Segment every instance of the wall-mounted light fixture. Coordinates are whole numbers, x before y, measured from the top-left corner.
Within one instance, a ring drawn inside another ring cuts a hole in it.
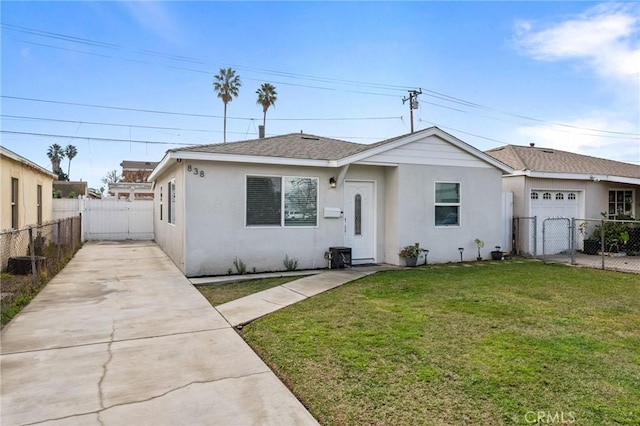
[[[337,184],[336,179],[333,177],[332,176],[329,180],[329,184],[330,188],[336,188]]]
[[[460,253],[460,262],[464,261],[463,260],[463,254],[464,248],[461,247],[459,248],[458,249]]]

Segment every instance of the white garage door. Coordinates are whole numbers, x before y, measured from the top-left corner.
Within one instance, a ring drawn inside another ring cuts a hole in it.
[[[579,217],[581,193],[576,191],[542,190],[532,190],[531,195],[531,216],[537,216],[537,243],[536,250],[538,254],[542,254],[543,246],[543,225],[545,219],[563,217],[568,219]],[[554,251],[560,251],[569,248],[568,244],[569,232],[567,228],[566,232],[560,232],[560,222],[548,223],[547,230],[551,230],[554,235],[547,235],[546,247],[554,247]],[[531,241],[531,251],[533,251],[533,241]]]

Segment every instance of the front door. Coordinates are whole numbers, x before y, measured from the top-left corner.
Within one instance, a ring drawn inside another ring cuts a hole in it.
[[[362,181],[347,181],[345,184],[345,212],[344,216],[345,224],[345,246],[352,248],[352,263],[356,264],[371,263],[375,263],[375,229],[374,182]]]

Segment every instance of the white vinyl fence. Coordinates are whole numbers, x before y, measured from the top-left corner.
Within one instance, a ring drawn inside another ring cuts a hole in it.
[[[132,201],[112,199],[95,199],[79,198],[77,199],[53,199],[53,219],[82,215],[82,230],[83,240],[109,240],[113,241],[124,240],[154,240],[153,223],[153,200],[136,200]]]

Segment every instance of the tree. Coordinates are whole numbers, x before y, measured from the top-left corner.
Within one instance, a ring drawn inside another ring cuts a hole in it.
[[[62,172],[60,165],[61,160],[65,157],[65,152],[62,147],[58,144],[52,144],[48,149],[47,154],[52,164],[52,171],[57,174],[60,175]]]
[[[76,156],[78,152],[76,147],[74,145],[68,144],[70,145],[67,145],[64,151],[64,153],[68,159],[68,166],[67,177],[71,176],[70,175],[70,164],[72,159]]]
[[[101,180],[106,186],[110,183],[116,183],[120,181],[121,177],[115,169],[108,172],[107,173]]]
[[[233,98],[238,96],[239,90],[242,84],[239,77],[232,68],[221,68],[218,74],[214,76],[214,81],[213,86],[218,98],[222,99],[224,106],[224,123],[223,140],[226,144],[226,128],[227,104],[232,101]]]
[[[269,107],[275,105],[277,98],[277,94],[275,86],[274,86],[269,83],[263,83],[260,87],[256,92],[258,96],[257,100],[257,104],[261,105],[263,109],[263,128],[266,124],[266,114]]]

